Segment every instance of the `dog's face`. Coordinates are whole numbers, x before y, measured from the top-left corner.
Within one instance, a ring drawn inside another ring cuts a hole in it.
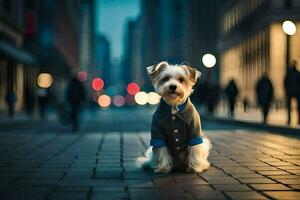
[[[200,75],[200,72],[193,68],[185,65],[170,65],[164,61],[158,64],[153,66],[147,67],[147,71],[149,76],[156,91],[168,104],[172,106],[176,106],[184,102],[187,98],[193,91],[192,87],[194,86],[197,80]]]

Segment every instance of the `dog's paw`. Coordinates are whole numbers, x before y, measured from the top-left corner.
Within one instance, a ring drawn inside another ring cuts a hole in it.
[[[198,173],[202,172],[206,170],[210,167],[210,163],[208,161],[202,162],[200,165],[191,167],[190,165],[186,170],[187,173]]]
[[[171,169],[161,168],[156,168],[154,171],[154,173],[162,173],[166,174],[170,173]]]
[[[185,170],[185,173],[194,173],[196,172],[192,169],[194,168],[189,167]]]

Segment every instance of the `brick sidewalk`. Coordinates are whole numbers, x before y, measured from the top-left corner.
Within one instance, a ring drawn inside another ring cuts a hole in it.
[[[144,171],[136,167],[134,163],[136,157],[144,151],[149,141],[149,133],[94,133],[78,135],[74,134],[45,134],[41,135],[17,134],[1,134],[0,145],[0,184],[1,190],[0,199],[31,199],[52,200],[61,199],[65,200],[88,199],[211,199],[300,199],[300,140],[267,133],[259,134],[249,131],[206,131],[214,146],[211,152],[210,159],[213,165],[208,171],[198,174],[182,174],[156,175],[149,171]]]

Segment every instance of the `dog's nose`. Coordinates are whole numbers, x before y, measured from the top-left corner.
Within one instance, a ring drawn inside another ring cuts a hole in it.
[[[175,91],[177,87],[176,85],[170,85],[169,88],[170,90]]]

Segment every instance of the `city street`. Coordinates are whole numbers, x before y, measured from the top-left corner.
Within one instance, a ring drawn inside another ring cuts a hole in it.
[[[149,144],[150,136],[149,129],[152,110],[145,109],[125,110],[119,109],[83,114],[84,119],[81,123],[81,130],[78,134],[70,132],[68,127],[58,126],[55,122],[43,123],[38,122],[33,126],[23,126],[2,130],[0,134],[0,170],[1,200],[24,199],[44,200],[109,199],[236,199],[300,199],[300,142],[298,138],[258,131],[253,129],[244,130],[240,128],[226,125],[202,122],[206,135],[211,139],[213,146],[209,159],[212,164],[209,170],[198,174],[180,174],[156,175],[150,170],[143,170],[136,167],[135,159],[143,153]]]

